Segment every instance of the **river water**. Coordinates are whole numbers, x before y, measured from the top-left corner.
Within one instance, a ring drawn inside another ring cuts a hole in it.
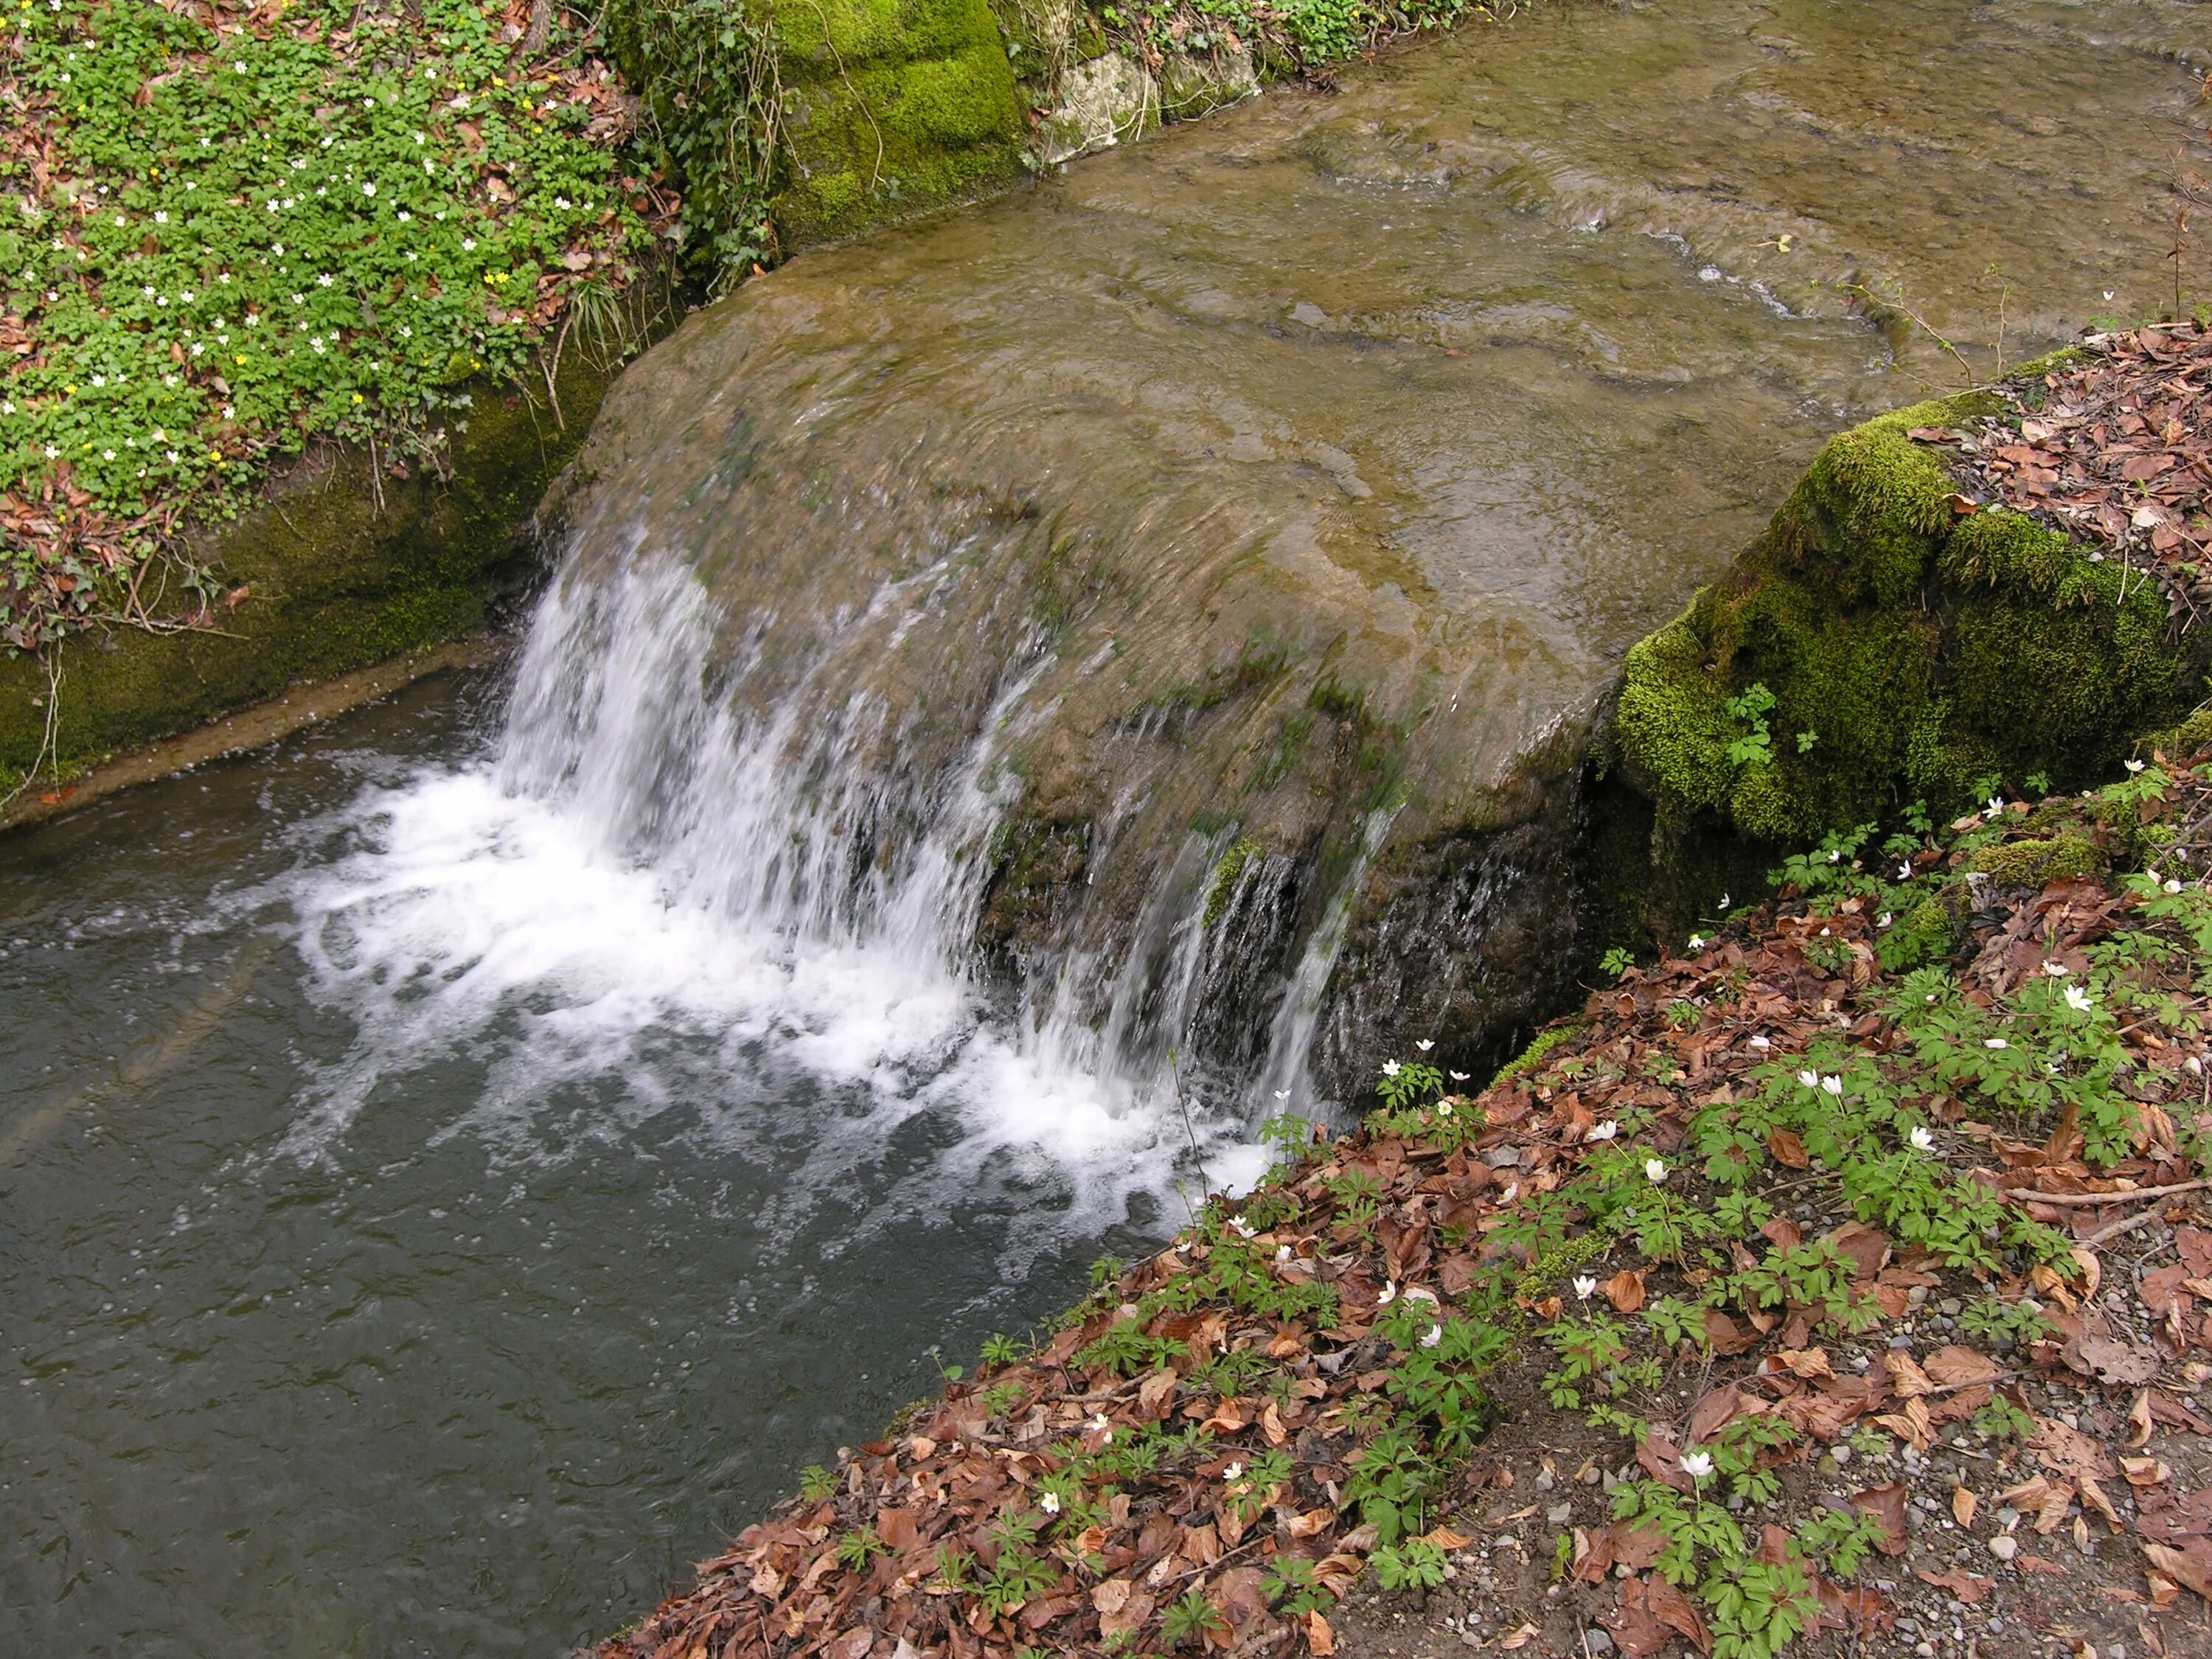
[[[2147,311],[2166,282],[2162,185],[2193,83],[2187,7],[1709,3],[1529,17],[1386,58],[1330,100],[1289,94],[1086,165],[1008,201],[801,260],[692,322],[619,392],[570,556],[507,666],[431,683],[322,730],[0,841],[0,1652],[550,1654],[623,1624],[838,1443],[865,1437],[986,1334],[1050,1316],[1101,1252],[1134,1254],[1181,1218],[1182,1192],[1251,1176],[1250,1122],[1279,1082],[1301,1099],[1312,1018],[1365,858],[1586,702],[1620,648],[1722,568],[1826,433],[1942,379],[1940,352],[1849,315],[1850,283],[1883,285],[1971,349],[2039,348],[2096,313]],[[1326,770],[1245,775],[1284,722],[1269,689],[1168,699],[1267,635],[1296,686],[1357,677],[1379,708],[1435,715],[1392,811],[1332,793]],[[993,904],[994,836],[1015,802],[1048,791],[1094,827],[1091,908],[1018,943],[1015,978],[975,970],[967,948]],[[1231,833],[1336,837],[1349,851],[1281,869],[1291,929],[1228,994],[1203,922],[1204,875]],[[1166,1048],[1198,1042],[1218,1063],[1180,1103]],[[1085,573],[1036,603],[1042,568]]]

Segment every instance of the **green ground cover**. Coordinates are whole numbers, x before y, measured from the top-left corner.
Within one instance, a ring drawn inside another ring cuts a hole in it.
[[[0,641],[25,651],[97,623],[149,623],[210,609],[219,577],[181,562],[144,578],[182,530],[236,514],[272,459],[323,435],[372,446],[392,471],[442,467],[453,428],[465,428],[478,376],[514,379],[569,325],[605,316],[671,213],[621,146],[630,123],[620,86],[572,13],[439,0],[358,7],[320,0],[258,6],[23,0],[0,50],[0,92],[25,113],[1,162],[0,273],[7,299],[0,385]]]

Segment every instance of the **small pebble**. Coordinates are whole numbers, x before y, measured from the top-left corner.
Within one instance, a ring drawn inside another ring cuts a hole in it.
[[[1549,1506],[1546,1512],[1548,1523],[1554,1525],[1564,1525],[1571,1520],[1572,1512],[1571,1504],[1562,1503]]]
[[[1999,1560],[2008,1562],[2014,1559],[2019,1549],[2018,1540],[2011,1534],[2001,1533],[1990,1539],[1988,1545],[1989,1552]]]
[[[1610,1634],[1601,1627],[1592,1627],[1583,1632],[1583,1643],[1589,1653],[1594,1656],[1612,1652],[1615,1645]]]

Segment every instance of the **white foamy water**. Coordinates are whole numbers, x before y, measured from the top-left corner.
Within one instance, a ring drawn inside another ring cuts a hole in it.
[[[1003,787],[993,765],[1035,676],[1016,665],[969,752],[939,778],[882,777],[854,757],[885,750],[885,713],[861,698],[809,696],[842,649],[861,649],[929,572],[887,593],[831,641],[808,681],[749,725],[710,668],[715,623],[697,586],[671,568],[635,565],[595,581],[570,575],[544,600],[521,665],[506,731],[490,757],[366,790],[346,814],[356,850],[301,873],[290,896],[317,997],[357,1026],[349,1057],[327,1071],[283,1149],[301,1159],[333,1152],[372,1094],[430,1066],[481,1067],[477,1103],[434,1136],[474,1133],[514,1159],[544,1156],[540,1130],[557,1118],[564,1146],[616,1140],[641,1119],[679,1109],[721,1151],[773,1139],[787,1164],[796,1138],[804,1168],[779,1204],[811,1208],[869,1170],[880,1182],[862,1230],[957,1201],[1008,1200],[1093,1229],[1122,1220],[1140,1192],[1176,1220],[1205,1184],[1248,1186],[1265,1164],[1241,1111],[1181,1104],[1170,1083],[1020,1029],[963,965]],[[885,1145],[914,1119],[928,1120],[927,1155],[883,1164]],[[908,845],[890,845],[885,824],[927,824]]]

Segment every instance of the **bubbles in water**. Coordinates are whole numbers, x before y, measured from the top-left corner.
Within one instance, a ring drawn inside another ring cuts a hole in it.
[[[855,759],[880,711],[789,691],[749,726],[709,670],[716,630],[698,587],[672,565],[634,562],[596,581],[572,573],[543,601],[496,755],[367,788],[346,814],[356,851],[295,877],[301,948],[319,996],[357,1024],[350,1055],[326,1073],[283,1149],[299,1159],[329,1155],[375,1092],[434,1065],[481,1067],[477,1103],[459,1121],[427,1127],[434,1139],[466,1132],[520,1164],[612,1139],[661,1113],[684,1111],[718,1151],[802,1142],[805,1172],[776,1203],[793,1213],[836,1199],[864,1170],[879,1185],[866,1225],[998,1194],[1091,1231],[1125,1219],[1139,1193],[1180,1216],[1179,1184],[1197,1197],[1192,1142],[1212,1185],[1249,1185],[1264,1166],[1239,1117],[1193,1103],[1188,1128],[1172,1096],[996,1022],[963,964],[999,795],[992,761],[1030,679],[1016,674],[952,775],[916,781],[871,772]],[[915,844],[855,855],[884,823],[927,823]],[[884,1164],[884,1147],[908,1131],[921,1153]]]

